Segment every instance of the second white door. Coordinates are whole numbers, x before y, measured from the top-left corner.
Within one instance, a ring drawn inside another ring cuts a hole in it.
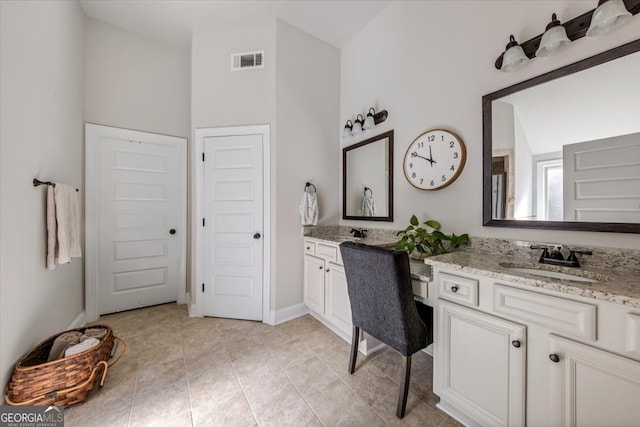
[[[202,226],[204,230],[204,300],[203,315],[210,316],[262,321],[263,299],[263,260],[264,242],[262,234],[264,229],[263,158],[263,134],[249,134],[210,136],[204,137],[204,169],[203,202],[204,214]]]

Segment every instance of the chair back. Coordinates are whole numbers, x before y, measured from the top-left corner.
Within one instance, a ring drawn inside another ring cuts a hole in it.
[[[352,313],[353,324],[406,356],[413,354],[427,345],[427,334],[425,326],[418,314],[413,295],[408,254],[403,251],[395,251],[353,242],[344,242],[340,246],[346,277]]]

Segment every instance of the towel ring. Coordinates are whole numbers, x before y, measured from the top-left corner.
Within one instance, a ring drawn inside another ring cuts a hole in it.
[[[372,190],[368,187],[365,186],[364,189],[364,195],[366,195],[366,192],[369,191],[372,196],[373,194]]]
[[[308,187],[313,187],[314,192],[318,193],[317,192],[317,190],[315,186],[315,185],[309,182],[306,182],[305,186],[304,191],[307,192]]]

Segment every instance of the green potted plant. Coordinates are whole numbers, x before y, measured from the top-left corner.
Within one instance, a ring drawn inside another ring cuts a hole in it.
[[[437,220],[428,220],[423,223],[427,228],[422,228],[416,216],[412,215],[409,226],[396,234],[399,238],[396,244],[396,250],[405,250],[411,255],[415,253],[421,258],[452,252],[461,245],[471,243],[468,234],[457,235],[454,233],[448,235],[440,231],[441,225]]]

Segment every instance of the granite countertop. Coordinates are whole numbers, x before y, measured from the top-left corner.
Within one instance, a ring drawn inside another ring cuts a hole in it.
[[[515,283],[593,299],[606,301],[640,308],[640,271],[634,269],[612,268],[608,269],[598,268],[578,268],[562,267],[533,263],[529,260],[499,256],[488,255],[470,251],[461,251],[427,258],[423,261],[429,265],[484,276]],[[505,264],[514,267],[534,268],[575,274],[579,272],[581,276],[597,280],[596,282],[579,282],[568,280],[535,276],[530,274],[518,272],[504,266]]]
[[[321,237],[317,236],[307,236],[303,238],[311,241],[322,242],[333,244],[338,244],[347,241],[359,242],[374,246],[378,246],[388,248],[394,248],[397,241],[386,238],[371,237],[363,238],[355,238],[351,236],[337,235],[325,235]],[[427,282],[432,280],[432,271],[431,266],[426,264],[421,260],[410,258],[410,269],[412,278],[418,280]]]

